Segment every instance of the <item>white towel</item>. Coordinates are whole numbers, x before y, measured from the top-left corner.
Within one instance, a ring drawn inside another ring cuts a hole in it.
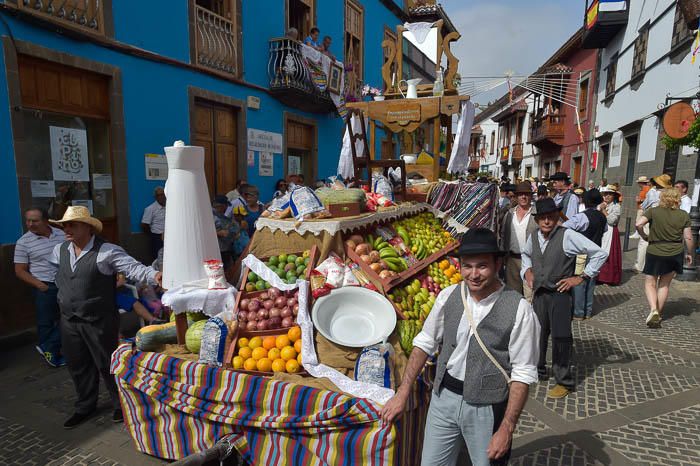
[[[417,22],[415,23],[405,23],[404,28],[411,32],[414,36],[418,44],[422,44],[426,39],[433,26],[433,23],[425,22]]]
[[[350,135],[346,127],[340,154],[338,168],[338,174],[345,180],[347,180],[354,177],[354,167],[351,148]],[[351,120],[351,124],[354,134],[360,133],[361,129],[359,118],[353,115]],[[363,157],[364,145],[360,139],[355,142],[356,152],[358,157]]]
[[[447,170],[450,174],[465,173],[468,171],[469,157],[469,147],[471,135],[471,131],[475,115],[475,107],[471,101],[467,101],[462,104],[460,116]]]

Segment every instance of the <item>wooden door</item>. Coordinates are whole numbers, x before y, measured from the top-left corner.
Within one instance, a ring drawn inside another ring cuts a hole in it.
[[[204,167],[209,193],[212,198],[218,194],[224,194],[234,189],[237,181],[237,162],[238,158],[237,141],[237,115],[235,110],[228,107],[197,101],[193,113],[194,125],[193,144],[203,147],[205,151]]]
[[[582,164],[582,159],[583,158],[579,157],[573,159],[572,179],[574,183],[579,183],[580,185],[581,180],[580,180]]]
[[[287,158],[285,161],[287,175],[300,174],[290,172],[292,169],[289,156],[301,158],[301,166],[299,171],[304,177],[307,185],[312,186],[315,179],[315,171],[316,135],[315,126],[288,119],[285,132],[286,136]]]

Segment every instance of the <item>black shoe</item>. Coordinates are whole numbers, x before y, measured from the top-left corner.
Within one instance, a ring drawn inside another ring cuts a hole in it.
[[[541,374],[542,373],[538,374],[538,380],[544,382],[549,380],[549,376],[547,373]]]
[[[65,429],[69,430],[74,428],[81,424],[85,421],[90,417],[91,417],[93,412],[88,413],[84,414],[75,412],[69,419],[65,421],[64,426]]]
[[[123,417],[123,413],[121,409],[117,409],[113,411],[112,422],[117,423],[122,423],[124,418]]]

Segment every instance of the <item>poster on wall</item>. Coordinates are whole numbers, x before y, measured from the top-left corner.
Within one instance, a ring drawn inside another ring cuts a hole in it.
[[[33,198],[56,198],[55,182],[51,180],[31,180],[30,184],[31,188],[31,194]]]
[[[88,160],[87,137],[86,130],[69,128],[50,126],[50,143],[52,162],[52,168],[54,181],[90,181]]]
[[[92,173],[93,182],[93,186],[92,186],[94,190],[112,190],[112,179],[111,174],[106,174]]]
[[[621,165],[622,149],[622,131],[618,131],[613,134],[611,140],[610,147],[608,168],[612,168],[617,167]]]
[[[93,201],[91,200],[73,200],[72,202],[72,206],[81,206],[86,207],[89,211],[92,216],[93,212]]]
[[[287,175],[296,175],[301,173],[301,157],[289,155],[288,158],[288,166]]]
[[[254,167],[255,163],[255,152],[252,150],[248,150],[247,153],[247,166],[250,167]]]
[[[273,176],[273,154],[270,152],[260,152],[259,161],[259,176]]]
[[[282,134],[270,132],[249,128],[247,134],[248,138],[247,140],[248,150],[276,153],[282,153],[283,149],[283,141]]]
[[[166,180],[168,171],[167,160],[164,154],[153,154],[147,153],[145,156],[145,172],[147,180]]]

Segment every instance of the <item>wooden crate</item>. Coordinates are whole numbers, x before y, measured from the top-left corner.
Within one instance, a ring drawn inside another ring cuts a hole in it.
[[[418,173],[430,182],[436,181],[436,177],[434,172],[434,168],[432,164],[406,164],[406,173],[407,177],[413,172]]]
[[[244,337],[249,338],[249,336],[241,333],[240,328],[232,339],[228,348],[227,348],[223,364],[224,367],[239,372],[252,375],[268,377],[272,376],[274,372],[251,371],[243,369],[232,369],[232,360],[236,353],[236,346],[238,339]],[[302,369],[302,370],[294,374],[308,377],[309,373]],[[282,335],[287,333],[278,328],[275,333],[269,335]]]

